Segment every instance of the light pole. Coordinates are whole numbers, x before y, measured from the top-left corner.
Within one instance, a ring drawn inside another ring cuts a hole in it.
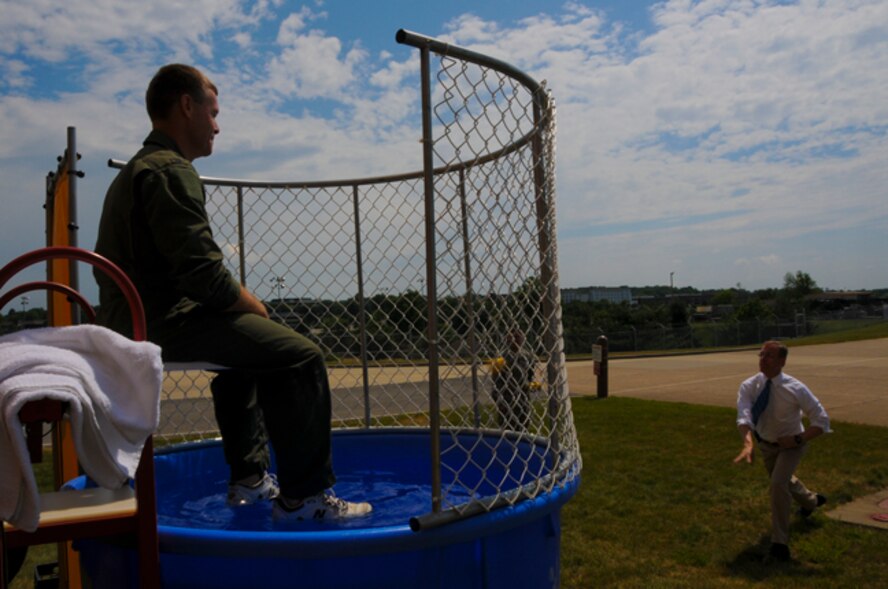
[[[26,311],[27,307],[29,303],[29,297],[27,296],[22,296],[20,300],[20,302],[22,309],[22,310],[23,315]]]
[[[286,282],[286,278],[282,276],[275,276],[269,280],[274,284],[277,289],[278,293],[278,299],[279,303],[282,302],[282,289]]]
[[[670,271],[669,275],[670,283],[669,299],[670,305],[674,303],[674,284],[673,279],[675,271]]]

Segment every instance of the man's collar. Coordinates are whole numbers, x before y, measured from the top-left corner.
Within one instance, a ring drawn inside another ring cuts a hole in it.
[[[180,155],[184,156],[174,140],[165,133],[157,129],[153,129],[144,141],[143,145],[147,146],[150,144],[154,144],[167,149],[174,151]]]

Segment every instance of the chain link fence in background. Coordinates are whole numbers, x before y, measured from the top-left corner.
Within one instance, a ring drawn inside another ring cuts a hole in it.
[[[422,428],[430,430],[440,481],[440,505],[433,500],[433,511],[448,510],[461,514],[529,498],[575,479],[581,466],[570,407],[563,350],[555,243],[554,176],[555,125],[553,100],[541,85],[503,63],[402,31],[398,41],[418,47],[423,66],[424,170],[413,174],[343,181],[276,183],[205,179],[211,222],[233,272],[269,306],[273,318],[312,338],[326,352],[333,391],[334,428]],[[210,373],[194,371],[168,373],[159,439],[174,442],[217,434],[208,387]]]

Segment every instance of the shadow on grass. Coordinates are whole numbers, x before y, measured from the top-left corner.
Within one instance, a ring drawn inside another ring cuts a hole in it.
[[[6,564],[7,583],[11,583],[12,579],[16,576],[22,567],[26,559],[28,547],[23,547],[19,548],[13,548],[7,549],[5,566]]]
[[[734,559],[727,563],[726,570],[729,576],[742,578],[752,582],[761,582],[776,577],[799,580],[823,575],[821,568],[800,559],[797,553],[793,551],[790,560],[785,562],[769,560],[768,555],[771,543],[769,535],[765,534],[759,538],[757,543],[746,548],[736,555]],[[794,522],[791,527],[791,538],[800,539],[822,528],[824,523],[818,518],[812,518]]]
[[[795,556],[788,561],[770,561],[766,558],[770,547],[770,538],[765,535],[760,538],[758,543],[743,550],[731,561],[727,565],[727,574],[733,577],[742,578],[752,582],[762,582],[777,577],[799,580],[818,576],[822,573],[818,568],[809,565],[796,559]]]

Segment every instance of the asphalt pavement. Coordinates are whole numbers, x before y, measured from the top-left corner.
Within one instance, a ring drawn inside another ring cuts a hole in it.
[[[791,347],[784,372],[802,380],[821,401],[832,420],[883,426],[888,427],[888,338],[822,345]],[[758,372],[758,348],[743,351],[651,357],[611,358],[608,365],[609,395],[615,396],[730,407],[735,407],[739,385],[747,377]],[[591,361],[568,362],[568,381],[571,395],[597,395],[597,381]]]

